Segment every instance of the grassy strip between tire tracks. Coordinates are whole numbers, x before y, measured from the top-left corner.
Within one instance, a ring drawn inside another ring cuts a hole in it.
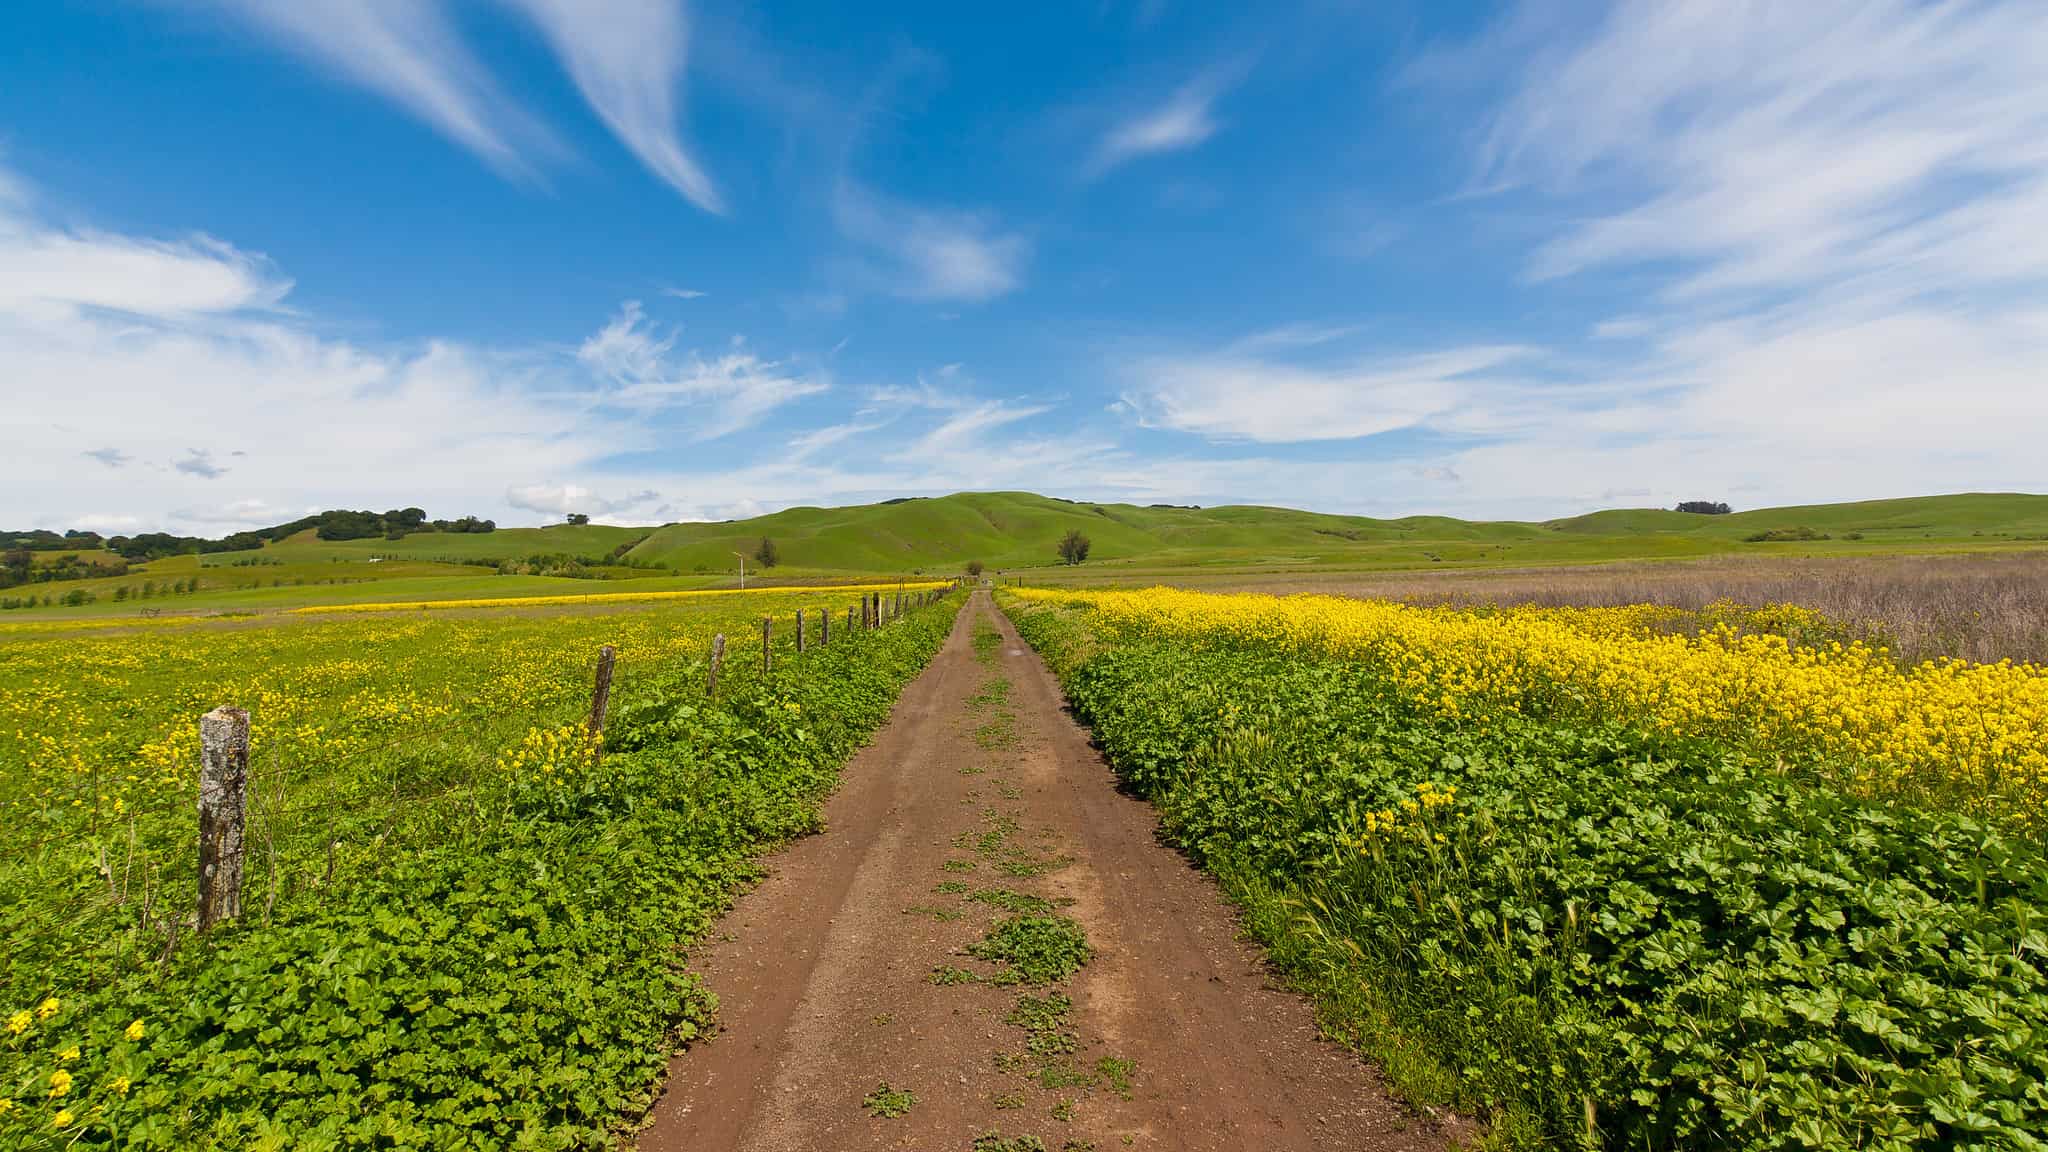
[[[1168,835],[1224,881],[1280,964],[1319,998],[1327,1025],[1381,1063],[1406,1097],[1483,1114],[1499,1146],[1756,1149],[2048,1149],[2048,866],[2031,840],[1961,816],[1857,799],[1708,742],[1649,734],[1617,724],[1502,715],[1446,720],[1406,703],[1355,661],[1305,659],[1250,643],[1203,648],[1116,635],[1085,609],[1006,601],[1023,636],[1047,657],[1117,771],[1158,806]]]
[[[820,804],[845,760],[886,717],[897,695],[941,646],[960,602],[957,598],[782,664],[768,677],[734,660],[715,704],[705,699],[701,668],[684,664],[615,695],[605,754],[543,772],[509,772],[421,843],[323,899],[284,904],[268,926],[252,919],[187,944],[162,968],[30,1006],[0,1028],[0,1147],[556,1149],[610,1147],[619,1129],[650,1104],[668,1054],[706,1026],[715,1000],[685,969],[682,949],[700,937],[768,846],[817,828]]]

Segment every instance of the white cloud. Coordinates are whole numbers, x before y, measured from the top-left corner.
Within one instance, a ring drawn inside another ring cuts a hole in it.
[[[462,38],[444,0],[186,0],[194,4],[225,8],[290,50],[398,104],[504,173],[524,177],[535,154],[552,157],[563,150],[551,132],[512,99]],[[724,204],[712,180],[684,146],[677,125],[689,27],[680,0],[501,0],[502,5],[529,18],[541,32],[591,109],[606,127],[647,169],[707,212],[723,212]]]
[[[843,184],[834,198],[835,215],[842,233],[874,254],[882,263],[871,276],[886,291],[911,298],[984,300],[1005,294],[1020,286],[1030,244],[1021,234],[1003,229],[989,214],[911,205]]]
[[[753,426],[776,407],[829,389],[827,380],[797,373],[791,366],[744,351],[736,340],[727,353],[708,358],[694,351],[677,355],[675,334],[657,334],[637,301],[628,301],[604,328],[586,340],[578,350],[578,359],[612,385],[594,398],[602,404],[644,413],[687,406],[700,410],[704,418],[693,426],[692,439],[710,440]]]
[[[505,494],[506,503],[515,508],[546,514],[558,518],[574,513],[603,517],[644,509],[661,501],[661,493],[650,488],[615,497],[607,498],[592,488],[576,484],[526,484],[512,487]]]
[[[1473,346],[1409,355],[1306,363],[1283,360],[1261,353],[1266,343],[1257,338],[1218,353],[1181,353],[1142,357],[1127,369],[1136,382],[1123,400],[1147,425],[1195,433],[1214,440],[1274,443],[1352,439],[1423,425],[1450,413],[1497,386],[1490,373],[1532,353],[1514,346]]]
[[[1192,149],[1209,139],[1219,128],[1211,108],[1222,88],[1214,79],[1204,79],[1183,87],[1162,104],[1122,120],[1106,132],[1098,144],[1087,172],[1095,176],[1138,157]]]
[[[698,299],[709,295],[705,291],[674,287],[665,287],[661,290],[663,295],[670,297],[688,300]]]
[[[91,513],[75,517],[68,525],[79,530],[99,532],[107,535],[131,533],[141,528],[143,523],[137,516],[119,514]]]
[[[1618,198],[1624,207],[1594,214],[1539,249],[1532,270],[1544,278],[1604,264],[1677,259],[1692,266],[1675,288],[1695,292],[1761,287],[1821,288],[1851,277],[1882,276],[1906,291],[2041,276],[2048,268],[2048,241],[2038,223],[2048,192],[2048,10],[2026,2],[1926,4],[1907,0],[1820,0],[1790,5],[1675,2],[1616,6],[1590,37],[1531,54],[1517,90],[1496,117],[1485,147],[1485,180]]]
[[[83,451],[81,455],[93,459],[110,468],[121,468],[132,462],[132,458],[116,449],[110,448],[102,448]]]
[[[706,212],[723,213],[723,201],[710,178],[683,146],[677,127],[677,96],[683,77],[688,28],[680,0],[505,0],[531,17],[545,34],[589,105],[619,140],[650,170]]]
[[[273,307],[290,290],[290,282],[275,275],[267,261],[207,237],[168,243],[95,233],[31,227],[7,210],[8,201],[0,200],[0,312],[45,308],[98,308],[162,317]]]
[[[461,39],[438,0],[198,0],[229,9],[296,52],[397,103],[503,172],[520,173],[526,169],[518,148],[545,135],[512,104]]]

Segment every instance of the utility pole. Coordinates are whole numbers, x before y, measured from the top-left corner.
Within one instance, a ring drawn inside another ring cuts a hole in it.
[[[732,553],[740,559],[740,590],[745,590],[745,554],[737,551]]]

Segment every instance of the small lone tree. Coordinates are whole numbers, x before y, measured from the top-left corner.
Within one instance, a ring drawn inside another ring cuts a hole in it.
[[[769,537],[763,536],[753,554],[755,559],[762,568],[769,568],[776,566],[779,560],[779,553],[774,541]]]
[[[1675,508],[1677,512],[1710,515],[1725,515],[1730,514],[1732,510],[1726,502],[1696,501],[1686,501],[1678,504]]]
[[[1058,554],[1062,561],[1069,565],[1078,565],[1087,559],[1091,545],[1091,541],[1076,528],[1070,528],[1058,544]]]
[[[982,562],[978,560],[973,560],[968,562],[965,568],[965,572],[971,578],[979,578],[984,570],[984,566]]]
[[[566,523],[570,525],[575,525],[579,526],[588,524],[590,519],[588,514],[577,512],[579,513],[569,513],[566,518]]]

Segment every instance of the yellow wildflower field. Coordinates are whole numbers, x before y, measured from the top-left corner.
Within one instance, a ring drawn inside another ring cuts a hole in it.
[[[1675,735],[1715,739],[1750,753],[1818,767],[1852,787],[1872,794],[1932,797],[2033,822],[2048,791],[2048,670],[2036,665],[1939,660],[1903,667],[1884,648],[1851,642],[1801,643],[1826,622],[1796,608],[1769,609],[1760,619],[1794,627],[1766,633],[1717,623],[1691,635],[1659,629],[1670,610],[1650,607],[1476,611],[1314,595],[1210,594],[1155,588],[1141,591],[1015,590],[1024,599],[1089,607],[1111,628],[1174,638],[1184,643],[1268,646],[1372,663],[1415,704],[1449,718],[1482,721],[1491,712],[1574,715],[1637,724]]]

